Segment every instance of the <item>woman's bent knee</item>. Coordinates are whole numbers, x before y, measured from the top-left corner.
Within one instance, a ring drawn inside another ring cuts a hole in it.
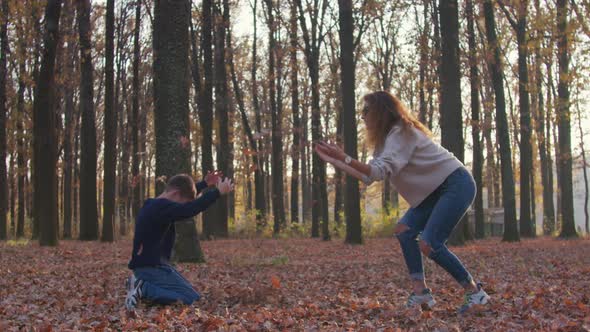
[[[433,250],[429,243],[428,244],[425,240],[421,239],[419,242],[419,245],[420,249],[424,256],[430,257],[433,252]]]
[[[399,223],[395,226],[394,231],[395,235],[398,236],[407,231],[410,230],[410,227],[405,224]]]

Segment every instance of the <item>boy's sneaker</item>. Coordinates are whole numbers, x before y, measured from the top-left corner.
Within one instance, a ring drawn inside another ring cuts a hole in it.
[[[464,301],[463,305],[459,309],[460,314],[466,313],[470,309],[475,306],[488,304],[490,297],[483,289],[481,283],[478,283],[477,286],[478,291],[476,292],[465,294]]]
[[[134,273],[126,279],[126,285],[127,293],[125,301],[125,305],[128,311],[134,310],[137,306],[142,296],[142,292],[141,287],[143,285],[143,281],[135,278]]]
[[[418,294],[412,293],[409,297],[406,303],[406,308],[412,308],[419,305],[423,310],[430,310],[436,303],[429,288],[427,288],[422,291],[422,294]]]

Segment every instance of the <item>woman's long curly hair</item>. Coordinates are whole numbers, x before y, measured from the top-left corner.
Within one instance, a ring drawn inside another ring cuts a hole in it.
[[[424,126],[420,121],[416,119],[397,97],[386,91],[378,91],[365,95],[363,99],[366,105],[363,109],[363,116],[367,116],[368,113],[372,113],[370,117],[374,117],[376,126],[373,130],[369,130],[367,134],[369,143],[374,148],[382,147],[385,141],[387,135],[393,126],[401,122],[406,128],[413,127],[421,131],[429,137],[432,135],[429,129]]]

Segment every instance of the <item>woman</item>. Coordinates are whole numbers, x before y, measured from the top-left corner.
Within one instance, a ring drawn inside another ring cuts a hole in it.
[[[465,290],[465,301],[458,312],[463,313],[475,305],[488,303],[489,297],[480,284],[476,284],[472,277],[458,258],[449,250],[445,244],[453,229],[461,219],[475,197],[476,189],[473,178],[463,165],[454,155],[432,140],[430,131],[410,114],[396,97],[387,92],[379,91],[364,96],[364,107],[362,111],[362,117],[365,123],[369,143],[374,149],[373,159],[367,164],[354,160],[336,145],[320,142],[315,147],[315,152],[325,161],[367,184],[390,177],[391,182],[400,194],[411,206],[398,223],[395,229],[412,282],[413,291],[407,301],[407,307],[420,306],[425,309],[430,308],[436,303],[425,281],[422,258],[422,254],[430,258],[449,273]]]

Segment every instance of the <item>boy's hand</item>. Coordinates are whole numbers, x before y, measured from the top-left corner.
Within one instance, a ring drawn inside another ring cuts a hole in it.
[[[216,186],[217,186],[217,188],[222,195],[228,194],[230,192],[234,190],[234,185],[230,179],[228,178],[224,178],[226,179],[219,179]]]
[[[216,185],[223,176],[223,174],[221,171],[217,170],[213,172],[209,171],[207,174],[204,178],[204,180],[207,184],[207,186],[212,186]]]

